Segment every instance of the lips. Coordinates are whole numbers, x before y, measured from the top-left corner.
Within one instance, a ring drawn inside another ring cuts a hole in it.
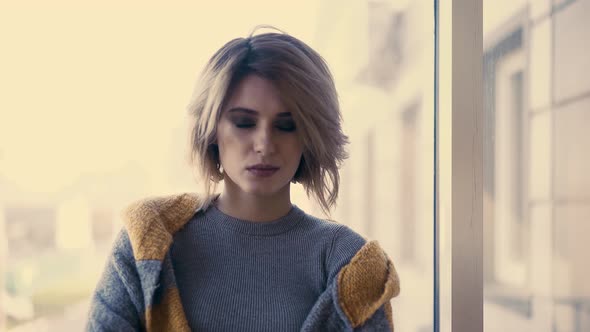
[[[275,166],[269,165],[256,165],[254,166],[248,167],[247,170],[253,175],[257,177],[267,177],[272,175],[280,168]]]
[[[265,171],[278,170],[278,167],[270,165],[256,165],[246,168],[249,170],[261,170]]]

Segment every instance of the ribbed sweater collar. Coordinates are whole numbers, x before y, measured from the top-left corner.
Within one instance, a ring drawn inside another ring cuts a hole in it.
[[[214,222],[226,229],[249,235],[266,236],[276,235],[287,232],[296,226],[305,216],[305,212],[300,209],[294,204],[286,215],[272,221],[264,222],[255,222],[234,217],[226,214],[221,211],[212,203],[205,212],[205,216],[212,222]]]

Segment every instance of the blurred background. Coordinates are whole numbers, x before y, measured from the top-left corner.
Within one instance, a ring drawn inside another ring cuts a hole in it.
[[[185,159],[188,130],[187,105],[199,71],[214,52],[232,38],[246,36],[257,24],[271,24],[301,39],[323,55],[334,74],[344,117],[344,129],[351,139],[350,158],[343,167],[339,204],[331,217],[371,239],[377,239],[394,261],[402,282],[402,293],[392,301],[397,331],[433,332],[434,98],[434,1],[414,0],[303,0],[288,3],[266,0],[242,2],[172,3],[103,1],[95,4],[58,0],[49,4],[31,1],[0,4],[0,40],[2,44],[0,116],[0,331],[82,331],[90,299],[115,235],[122,226],[119,213],[125,205],[140,197],[200,190]],[[590,227],[590,140],[584,132],[590,117],[590,43],[588,39],[590,0],[484,0],[484,286],[485,331],[590,331],[590,285],[587,280]],[[293,187],[293,202],[312,215],[322,216],[319,206],[307,199],[301,186]],[[440,223],[449,223],[449,210],[441,205]],[[440,242],[443,247],[450,245],[448,237]]]
[[[590,331],[590,284],[588,280],[590,243],[590,136],[586,135],[590,122],[590,75],[590,34],[590,0],[484,0],[483,24],[484,36],[484,268],[484,323],[486,331]]]

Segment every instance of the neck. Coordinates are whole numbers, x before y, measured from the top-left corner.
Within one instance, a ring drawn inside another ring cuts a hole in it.
[[[275,220],[288,214],[292,207],[290,199],[290,189],[288,184],[281,192],[268,196],[256,195],[228,190],[227,185],[214,203],[219,210],[226,214],[239,219],[255,222],[266,222]]]

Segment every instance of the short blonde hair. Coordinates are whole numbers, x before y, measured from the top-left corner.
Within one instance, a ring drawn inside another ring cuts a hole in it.
[[[192,121],[189,158],[192,166],[199,171],[199,176],[203,183],[205,196],[200,207],[206,209],[214,198],[218,182],[224,178],[220,170],[219,151],[215,143],[217,126],[223,108],[240,80],[251,73],[271,81],[277,88],[287,109],[291,112],[297,128],[297,132],[303,144],[303,157],[292,181],[301,183],[305,189],[308,196],[313,195],[327,216],[337,200],[340,180],[339,169],[343,161],[348,157],[345,147],[349,138],[343,133],[341,125],[342,118],[333,78],[325,61],[317,52],[303,42],[285,33],[272,32],[255,35],[256,29],[246,38],[237,38],[230,41],[218,50],[207,63],[201,74],[188,109]]]

